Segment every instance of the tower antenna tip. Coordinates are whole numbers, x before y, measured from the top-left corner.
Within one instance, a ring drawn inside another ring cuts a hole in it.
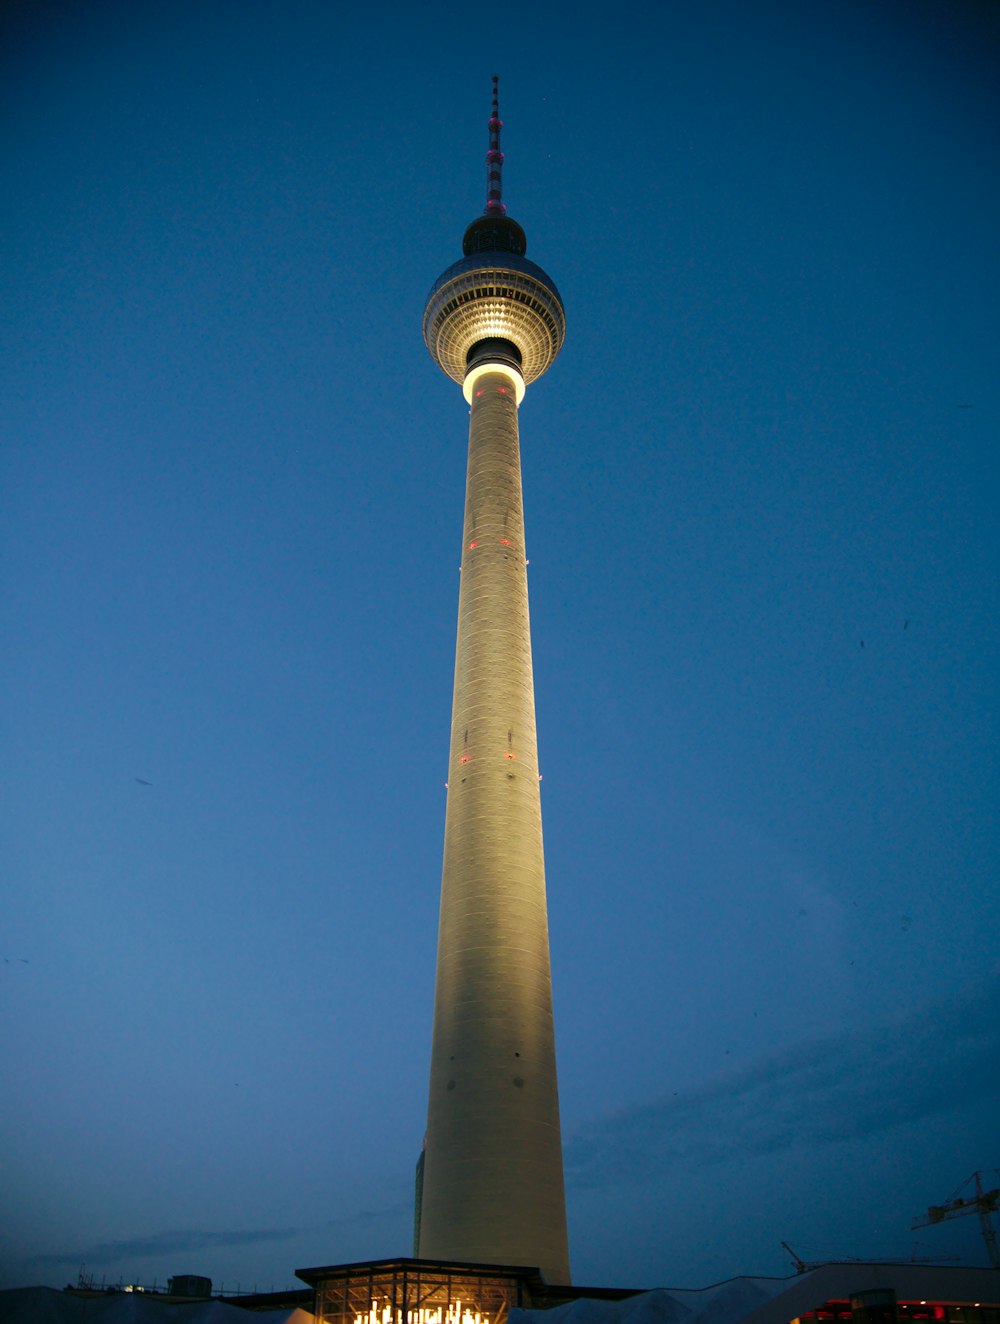
[[[500,130],[503,124],[499,117],[498,94],[498,74],[493,74],[492,79],[492,111],[488,126],[489,130],[489,149],[486,156],[487,172],[487,198],[484,214],[491,217],[503,216],[506,212],[506,207],[502,201],[502,169],[504,156],[500,148]]]

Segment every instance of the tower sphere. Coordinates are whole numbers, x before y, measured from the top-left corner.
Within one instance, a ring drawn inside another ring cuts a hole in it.
[[[423,338],[434,360],[447,375],[464,386],[467,397],[474,382],[474,374],[492,362],[514,371],[519,404],[524,387],[540,377],[553,363],[565,338],[565,313],[557,287],[542,269],[525,257],[527,242],[523,228],[507,214],[502,199],[502,165],[497,77],[493,77],[493,109],[489,124],[489,150],[487,154],[487,200],[484,212],[467,226],[463,239],[464,257],[448,268],[436,282],[428,295],[423,322]]]
[[[423,322],[423,336],[428,349],[438,366],[456,382],[462,385],[475,345],[488,340],[506,341],[515,346],[521,357],[520,370],[526,385],[532,383],[548,369],[558,355],[565,337],[566,322],[562,301],[555,284],[540,267],[515,252],[493,250],[474,252],[450,266],[433,286],[428,297]]]

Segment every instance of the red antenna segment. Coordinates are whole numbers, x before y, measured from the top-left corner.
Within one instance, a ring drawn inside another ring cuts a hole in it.
[[[502,180],[501,175],[504,157],[500,147],[500,133],[502,122],[499,117],[498,98],[498,75],[493,74],[493,89],[492,112],[489,122],[489,149],[486,155],[487,171],[487,201],[483,214],[493,217],[504,216],[507,210],[501,199],[502,193]]]

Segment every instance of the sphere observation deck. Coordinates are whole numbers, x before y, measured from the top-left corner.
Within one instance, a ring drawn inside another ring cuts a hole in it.
[[[462,384],[472,353],[478,343],[489,340],[507,341],[519,351],[524,384],[532,383],[552,365],[562,346],[567,328],[562,301],[555,284],[539,266],[514,252],[493,250],[474,252],[450,266],[431,288],[424,315],[423,334],[428,350],[440,368],[457,383]]]

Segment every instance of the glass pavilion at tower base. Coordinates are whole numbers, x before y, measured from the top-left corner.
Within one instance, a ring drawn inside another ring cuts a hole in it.
[[[301,1269],[296,1274],[314,1290],[312,1309],[321,1324],[502,1324],[511,1308],[545,1308],[575,1298],[580,1294],[571,1287],[547,1285],[535,1267],[462,1263],[406,1258]],[[628,1289],[586,1289],[589,1296],[618,1299],[634,1294]]]

